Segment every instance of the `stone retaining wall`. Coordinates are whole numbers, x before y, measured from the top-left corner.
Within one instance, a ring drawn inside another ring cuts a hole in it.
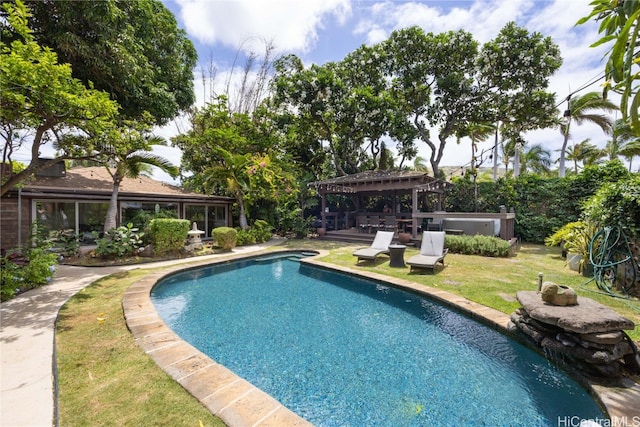
[[[640,374],[640,361],[635,344],[623,331],[633,330],[635,326],[633,322],[600,303],[584,297],[578,297],[578,304],[571,306],[555,306],[543,301],[540,294],[534,291],[521,291],[517,293],[517,298],[522,307],[511,315],[510,329],[524,334],[545,351],[564,362],[569,362],[575,367],[589,374],[610,377],[620,376],[623,368]]]

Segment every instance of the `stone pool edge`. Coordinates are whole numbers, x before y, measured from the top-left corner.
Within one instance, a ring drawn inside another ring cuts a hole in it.
[[[312,426],[312,424],[287,408],[275,399],[184,341],[163,322],[151,301],[150,294],[154,286],[163,278],[181,271],[217,264],[258,257],[268,254],[307,252],[303,250],[263,250],[250,254],[231,254],[223,259],[205,261],[163,268],[161,272],[150,273],[129,287],[123,297],[122,306],[126,324],[138,345],[169,375],[213,413],[229,426]],[[319,255],[301,259],[302,262],[325,268],[389,283],[399,288],[421,294],[452,307],[479,321],[513,336],[508,330],[509,315],[448,292],[406,280],[335,265],[316,259],[328,253],[322,250],[308,250]],[[617,421],[619,425],[636,425],[640,420],[640,385],[629,381],[629,388],[613,388],[587,383],[606,410],[610,418]]]

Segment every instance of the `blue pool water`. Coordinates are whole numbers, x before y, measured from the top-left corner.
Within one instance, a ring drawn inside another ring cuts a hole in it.
[[[187,271],[167,278],[153,289],[152,299],[161,317],[176,333],[206,354],[277,399],[291,410],[318,426],[557,426],[559,417],[577,417],[583,419],[603,418],[602,412],[583,388],[541,356],[498,332],[430,300],[374,282],[306,265],[288,257],[275,257],[270,259],[247,260]]]

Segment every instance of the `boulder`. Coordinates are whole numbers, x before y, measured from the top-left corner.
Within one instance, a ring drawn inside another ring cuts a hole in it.
[[[545,282],[542,286],[541,292],[542,294],[542,300],[553,305],[560,306],[577,305],[577,295],[572,288],[550,282]]]
[[[634,330],[634,322],[622,316],[610,308],[588,298],[577,297],[578,305],[568,306],[556,306],[548,304],[541,300],[540,295],[534,291],[519,291],[516,295],[519,302],[531,318],[541,322],[559,327],[567,331],[582,334],[604,333],[625,330]]]

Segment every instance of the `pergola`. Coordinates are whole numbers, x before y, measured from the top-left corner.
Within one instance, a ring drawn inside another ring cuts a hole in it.
[[[392,212],[397,212],[395,204],[397,195],[412,194],[412,215],[418,211],[418,203],[420,195],[424,193],[433,193],[438,195],[437,206],[435,210],[440,210],[444,193],[447,183],[429,176],[425,172],[407,171],[369,171],[310,183],[309,185],[315,188],[321,197],[321,215],[322,227],[326,227],[328,217],[335,216],[335,213],[329,213],[326,209],[326,194],[337,194],[352,195],[357,212],[360,208],[363,197],[380,196],[392,196],[393,201]]]

